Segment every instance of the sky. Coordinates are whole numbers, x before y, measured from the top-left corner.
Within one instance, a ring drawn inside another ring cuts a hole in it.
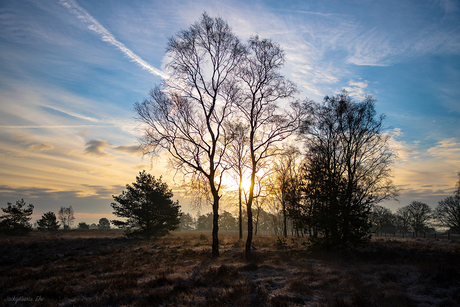
[[[434,208],[441,199],[453,194],[460,166],[460,2],[455,0],[374,1],[368,0],[344,1],[339,0],[293,1],[198,1],[42,0],[0,0],[0,208],[21,198],[35,206],[34,221],[47,211],[58,212],[60,207],[72,206],[75,212],[75,226],[78,222],[97,223],[102,216],[112,219],[112,195],[119,195],[127,183],[133,183],[138,172],[144,169],[174,187],[174,171],[165,166],[166,154],[153,162],[138,151],[140,133],[133,109],[133,104],[147,98],[148,92],[165,77],[165,50],[168,39],[198,20],[205,10],[212,17],[220,16],[228,22],[235,34],[244,41],[255,35],[278,42],[285,51],[284,75],[299,87],[298,99],[311,99],[319,102],[327,95],[334,95],[345,89],[358,101],[368,93],[376,98],[376,112],[386,114],[386,132],[392,135],[391,145],[398,155],[398,160],[392,166],[395,185],[400,189],[399,200],[381,203],[393,211],[415,200],[425,202]],[[179,197],[184,211],[190,210],[188,199]]]

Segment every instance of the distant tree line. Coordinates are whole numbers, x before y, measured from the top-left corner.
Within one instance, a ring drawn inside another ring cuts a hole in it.
[[[434,232],[436,228],[441,227],[452,233],[460,234],[460,173],[458,173],[459,177],[454,195],[449,196],[438,202],[437,207],[433,210],[430,206],[425,203],[417,201],[413,201],[408,205],[398,209],[394,214],[388,209],[381,206],[374,206],[371,213],[370,218],[373,232],[380,233],[402,233],[413,232],[416,237],[421,233],[430,233]]]
[[[33,230],[32,224],[30,222],[33,213],[34,205],[30,204],[27,207],[25,201],[23,199],[16,201],[16,204],[8,203],[6,208],[2,208],[3,213],[0,217],[0,233],[8,235],[25,235]],[[70,207],[61,207],[57,217],[54,212],[50,211],[43,214],[41,218],[37,220],[36,224],[39,231],[57,231],[61,226],[65,230],[70,229],[73,223],[74,217],[74,211],[71,205]],[[84,222],[79,223],[76,229],[110,229],[110,221],[106,218],[101,218],[98,225],[95,224],[89,225]],[[57,221],[61,221],[61,224]]]
[[[455,234],[460,234],[460,181],[460,172],[456,192],[440,201],[434,211],[428,204],[418,201],[414,201],[407,205],[398,209],[394,212],[387,208],[379,205],[373,205],[370,209],[367,221],[370,234],[414,233],[414,237],[424,233],[433,233],[438,228],[442,228],[446,231]],[[281,204],[282,200],[277,199],[280,203],[280,209],[274,213],[268,212],[261,208],[255,223],[256,232],[269,232],[277,234],[284,234],[286,230],[293,235],[305,235],[314,236],[314,228],[315,224],[313,214],[305,215],[300,211],[305,209],[302,204],[298,202],[286,201],[285,208]],[[212,229],[212,212],[194,218],[187,212],[180,217],[180,230],[199,230],[208,231]],[[219,228],[224,231],[239,231],[237,215],[233,215],[224,210],[219,216]],[[243,209],[243,227],[247,226],[247,215]],[[278,184],[285,185],[284,179]]]

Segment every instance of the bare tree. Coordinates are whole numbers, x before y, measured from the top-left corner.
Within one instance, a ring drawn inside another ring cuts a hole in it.
[[[399,208],[397,209],[396,216],[396,220],[397,228],[398,228],[400,232],[404,233],[408,232],[410,225],[410,215],[408,206],[404,206],[406,207]]]
[[[164,81],[163,87],[156,87],[150,94],[150,98],[142,103],[136,103],[135,107],[140,121],[145,124],[143,143],[145,151],[154,155],[162,151],[169,151],[171,164],[192,180],[203,177],[209,184],[209,190],[212,195],[213,224],[212,239],[212,257],[219,257],[218,230],[218,213],[222,176],[225,170],[221,164],[227,147],[224,123],[232,114],[232,103],[236,101],[235,73],[245,50],[226,22],[220,18],[211,18],[205,12],[199,21],[169,40],[167,48],[169,79]]]
[[[248,233],[245,250],[246,256],[250,255],[253,234],[252,205],[254,198],[254,189],[256,177],[261,161],[269,157],[275,153],[275,143],[283,140],[296,131],[302,120],[302,113],[303,109],[299,107],[299,103],[291,102],[291,111],[280,110],[277,104],[284,99],[291,99],[296,92],[296,88],[294,84],[286,79],[280,74],[280,70],[284,63],[284,53],[280,46],[267,39],[260,39],[256,36],[250,39],[248,43],[248,52],[245,56],[245,60],[240,67],[238,75],[240,80],[241,100],[239,106],[242,117],[249,126],[250,174],[251,183],[247,205],[248,223]]]
[[[456,184],[457,188],[454,196],[447,197],[439,202],[435,210],[434,215],[440,226],[449,228],[449,230],[455,233],[460,233],[460,178]],[[460,173],[458,173],[459,177],[460,177]]]
[[[439,202],[435,210],[434,215],[440,226],[444,227],[448,227],[451,232],[456,233],[460,233],[460,196],[449,196]]]
[[[456,184],[456,188],[457,188],[455,192],[455,195],[458,197],[460,197],[460,171],[458,174],[459,178]]]
[[[412,201],[407,207],[408,214],[409,218],[409,224],[411,228],[415,231],[415,235],[426,230],[429,226],[429,222],[432,218],[432,211],[430,207],[426,204],[422,202],[416,201]]]
[[[74,211],[72,207],[72,206],[68,207],[61,207],[58,213],[58,217],[62,224],[64,229],[70,229],[74,219],[75,219],[74,215]]]
[[[370,215],[370,221],[372,225],[374,228],[376,234],[380,232],[380,233],[385,232],[393,232],[394,228],[394,225],[395,217],[391,210],[382,206],[378,205],[374,205],[372,208]]]

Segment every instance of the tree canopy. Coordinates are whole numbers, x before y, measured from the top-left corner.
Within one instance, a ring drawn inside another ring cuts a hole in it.
[[[15,205],[11,203],[7,203],[7,207],[1,209],[4,213],[0,218],[0,232],[9,235],[23,235],[27,234],[32,230],[32,226],[29,221],[31,220],[31,216],[33,212],[34,207],[31,203],[26,207],[25,199],[20,199],[22,200],[17,200]]]
[[[53,231],[57,230],[61,226],[60,225],[57,221],[57,219],[55,213],[50,211],[43,214],[41,219],[37,221],[39,231],[40,230],[44,230]]]
[[[170,231],[175,230],[180,225],[180,210],[179,201],[172,201],[173,195],[172,190],[168,188],[167,184],[163,182],[161,177],[158,179],[142,170],[136,178],[136,182],[126,185],[126,191],[124,191],[118,196],[113,196],[115,202],[110,205],[114,210],[113,214],[119,217],[127,218],[125,221],[119,220],[113,220],[112,223],[120,228],[126,228],[125,234],[130,237],[143,237],[149,239],[153,237],[158,237],[166,235]]]

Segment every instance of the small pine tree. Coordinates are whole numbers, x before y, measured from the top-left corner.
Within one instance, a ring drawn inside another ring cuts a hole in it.
[[[34,206],[30,203],[25,209],[26,204],[24,200],[25,199],[17,200],[15,206],[11,203],[7,203],[7,208],[2,208],[4,215],[0,216],[0,232],[9,235],[23,235],[28,234],[32,229],[32,225],[28,222],[31,220],[31,216],[33,212]]]
[[[121,195],[113,197],[116,202],[111,204],[115,215],[119,217],[127,218],[126,221],[113,220],[112,223],[120,228],[128,229],[124,233],[128,236],[151,238],[165,235],[179,226],[181,213],[179,203],[172,200],[173,194],[166,183],[162,182],[161,177],[157,179],[144,171],[136,177],[136,182],[131,185],[127,184],[126,187],[127,191],[123,191]]]
[[[41,219],[37,221],[38,226],[38,230],[54,231],[58,229],[60,225],[57,221],[57,219],[55,213],[50,211],[51,212],[48,212],[43,214]]]

